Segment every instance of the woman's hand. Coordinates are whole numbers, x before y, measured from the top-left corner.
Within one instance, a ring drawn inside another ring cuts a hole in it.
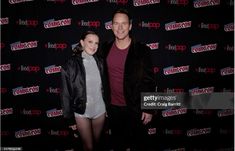
[[[78,132],[77,125],[75,123],[74,125],[70,125],[69,128],[71,128],[73,132],[74,137],[77,138],[78,136]]]

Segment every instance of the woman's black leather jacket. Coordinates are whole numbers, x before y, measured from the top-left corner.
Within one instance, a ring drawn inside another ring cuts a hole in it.
[[[72,120],[74,117],[74,112],[81,114],[84,114],[86,107],[87,98],[86,95],[86,91],[85,68],[83,63],[83,59],[81,55],[81,52],[77,55],[73,56],[69,59],[67,61],[62,67],[61,70],[61,104],[63,112],[64,118]],[[94,58],[97,64],[100,74],[102,85],[102,93],[104,101],[106,102],[106,90],[105,92],[106,86],[106,79],[104,74],[104,70],[103,63],[102,59],[97,56],[98,55],[93,55]]]

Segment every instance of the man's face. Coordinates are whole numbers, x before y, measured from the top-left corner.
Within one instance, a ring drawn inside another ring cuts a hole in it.
[[[119,13],[115,14],[115,15],[112,22],[112,29],[115,36],[118,40],[123,40],[128,37],[129,37],[129,31],[131,30],[132,26],[129,21],[129,19],[127,15],[126,14]]]

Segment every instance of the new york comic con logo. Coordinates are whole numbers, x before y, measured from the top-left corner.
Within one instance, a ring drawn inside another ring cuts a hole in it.
[[[105,29],[108,30],[112,29],[112,21],[107,21],[109,22],[105,22]]]
[[[193,3],[194,8],[198,8],[205,7],[209,6],[220,5],[220,0],[194,0]]]
[[[153,43],[150,43],[146,44],[151,50],[155,50],[159,48],[159,43],[157,42]]]
[[[186,151],[186,148],[185,147],[181,147],[180,148],[168,149],[163,150],[165,151]]]
[[[79,5],[89,3],[97,2],[100,0],[72,0],[72,5]]]
[[[234,31],[234,23],[230,23],[225,25],[224,26],[224,30],[225,32],[229,32]]]
[[[191,26],[191,21],[178,22],[174,21],[173,22],[167,23],[165,25],[165,30],[168,31],[182,29],[186,28],[190,28]]]
[[[21,43],[20,41],[16,42],[15,42],[11,44],[10,45],[12,51],[21,50],[25,49],[36,48],[38,45],[38,41],[33,41],[25,42]]]
[[[20,130],[15,132],[15,138],[20,138],[32,136],[39,135],[41,134],[41,128],[36,128],[38,129],[24,130],[26,129]]]
[[[6,115],[14,114],[13,113],[13,108],[3,108],[5,109],[1,109],[1,116]]]
[[[133,0],[133,4],[135,7],[139,6],[148,5],[160,3],[160,0]]]
[[[28,94],[32,93],[36,93],[39,92],[39,86],[33,86],[24,88],[21,86],[22,87],[18,87],[13,89],[12,90],[14,96]]]
[[[191,96],[199,95],[203,94],[207,94],[215,92],[214,91],[214,87],[210,87],[200,88],[197,87],[189,90]]]
[[[189,65],[187,65],[185,66],[174,67],[174,66],[167,67],[163,69],[164,75],[168,75],[180,73],[187,72],[189,71]]]
[[[198,44],[191,47],[191,52],[194,53],[199,53],[209,51],[216,50],[217,48],[217,43],[213,43],[215,44],[208,44],[204,45]]]
[[[49,66],[44,68],[46,74],[52,74],[61,72],[61,66],[51,65]]]
[[[11,70],[11,64],[1,64],[0,67],[0,71],[7,71]]]
[[[219,117],[223,117],[227,116],[234,115],[234,110],[232,109],[225,109],[217,111],[217,116]]]
[[[0,25],[10,24],[9,23],[9,18],[7,17],[3,18],[0,18]]]
[[[52,117],[62,116],[63,112],[61,108],[60,110],[55,109],[51,109],[51,110],[46,111],[47,117],[51,118]]]
[[[220,75],[223,76],[230,75],[234,74],[234,68],[229,67],[225,67],[225,68],[220,69]]]
[[[71,25],[71,18],[65,18],[67,19],[56,20],[52,19],[45,21],[44,22],[44,28],[46,29],[59,27]]]
[[[177,109],[169,109],[162,111],[162,116],[164,117],[168,117],[177,115],[186,114],[187,112],[187,108],[181,108]]]
[[[187,136],[190,137],[194,136],[203,135],[211,133],[211,129],[209,126],[208,128],[204,128],[198,129],[194,128],[196,129],[191,129],[187,131]]]
[[[34,0],[8,0],[9,4],[14,4],[26,2],[32,1]]]

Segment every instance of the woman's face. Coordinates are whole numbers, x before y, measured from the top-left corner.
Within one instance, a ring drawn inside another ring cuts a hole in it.
[[[86,35],[86,36],[84,40],[80,40],[81,46],[82,44],[83,52],[84,50],[87,54],[92,55],[97,51],[99,43],[99,37],[97,35],[93,34],[90,34]]]

